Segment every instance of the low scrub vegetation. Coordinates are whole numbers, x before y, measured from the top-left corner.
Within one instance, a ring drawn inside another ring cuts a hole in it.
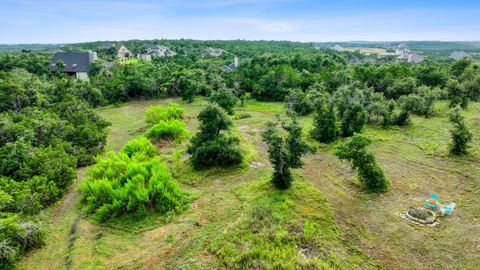
[[[180,142],[189,135],[189,133],[184,122],[180,120],[176,119],[169,119],[171,120],[161,121],[159,123],[155,124],[147,130],[145,134],[147,138],[154,140],[169,139],[176,140],[174,141]]]
[[[372,269],[379,268],[358,250],[344,248],[345,240],[334,222],[333,214],[324,197],[310,185],[303,183],[294,183],[291,189],[285,190],[272,189],[265,181],[243,186],[239,192],[241,197],[248,201],[248,205],[244,211],[244,215],[211,244],[210,250],[218,257],[224,268],[231,269],[354,269]]]
[[[100,222],[107,221],[126,215],[130,215],[136,218],[140,218],[151,212],[163,214],[184,209],[188,202],[188,196],[173,179],[166,165],[160,161],[159,157],[153,155],[151,144],[142,141],[142,147],[136,147],[135,152],[131,152],[132,146],[122,150],[119,154],[109,153],[104,158],[99,158],[96,165],[88,171],[88,177],[80,189],[82,193],[82,202],[87,213],[93,213],[95,218]]]
[[[181,106],[177,103],[169,103],[166,107],[158,105],[159,106],[153,106],[149,108],[146,112],[146,121],[147,123],[152,125],[160,123],[161,121],[165,121],[173,119],[180,119],[184,114],[184,109],[180,107]]]
[[[8,215],[3,214],[0,217],[0,269],[7,269],[11,268],[20,255],[29,250],[43,245],[45,236],[38,223],[31,221],[27,221],[23,220],[17,215],[12,214]],[[0,192],[0,208],[4,199]]]

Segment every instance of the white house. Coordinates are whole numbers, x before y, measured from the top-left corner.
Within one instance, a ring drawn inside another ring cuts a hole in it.
[[[396,55],[400,56],[409,55],[411,51],[410,50],[408,46],[405,44],[403,43],[399,45],[396,50]]]

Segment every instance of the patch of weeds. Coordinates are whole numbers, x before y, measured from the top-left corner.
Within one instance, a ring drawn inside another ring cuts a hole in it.
[[[239,113],[235,114],[232,118],[235,120],[239,120],[242,119],[251,118],[252,116],[251,114],[247,113]]]
[[[173,233],[169,233],[166,238],[165,242],[168,243],[173,243],[174,239],[174,237]]]
[[[230,269],[373,269],[382,267],[362,253],[352,251],[348,242],[344,239],[340,229],[336,227],[332,211],[323,196],[310,185],[296,180],[290,189],[282,191],[273,188],[266,177],[264,181],[246,184],[242,185],[240,194],[256,194],[247,198],[247,214],[231,228],[213,242],[209,249],[218,259],[223,266]]]

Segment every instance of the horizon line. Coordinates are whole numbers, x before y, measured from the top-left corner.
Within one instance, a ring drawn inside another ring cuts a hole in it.
[[[131,41],[144,41],[155,40],[176,41],[181,40],[204,41],[241,41],[274,42],[289,42],[306,43],[304,44],[313,43],[358,43],[362,42],[367,43],[376,43],[391,42],[389,43],[398,42],[480,42],[480,40],[421,40],[417,39],[405,40],[354,40],[340,41],[336,40],[322,41],[301,41],[293,40],[271,39],[204,39],[182,38],[165,38],[143,39],[138,38],[136,39],[129,39],[107,40],[82,41],[80,42],[37,42],[15,43],[0,43],[0,45],[6,45],[10,46],[15,45],[69,45],[87,43],[103,42],[118,41],[126,42]]]

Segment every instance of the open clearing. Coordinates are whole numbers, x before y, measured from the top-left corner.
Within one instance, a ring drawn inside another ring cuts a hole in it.
[[[274,119],[276,113],[284,111],[282,103],[263,103],[250,101],[245,108],[236,109],[250,113],[253,117],[234,121],[249,150],[251,166],[233,171],[214,170],[195,174],[186,165],[179,179],[183,188],[192,193],[195,199],[185,213],[167,220],[153,217],[139,225],[99,225],[82,216],[78,203],[80,195],[75,191],[85,174],[85,168],[78,171],[78,178],[64,198],[45,211],[41,217],[48,231],[46,245],[27,254],[17,266],[18,269],[201,269],[232,268],[232,264],[223,258],[248,259],[255,255],[246,251],[237,257],[231,256],[228,244],[246,249],[255,245],[265,247],[271,243],[263,241],[258,236],[273,236],[281,242],[286,232],[296,238],[295,229],[304,225],[288,223],[290,214],[300,223],[313,220],[323,225],[317,233],[322,234],[324,249],[312,251],[309,247],[290,247],[284,250],[285,254],[304,257],[308,262],[310,253],[320,256],[333,268],[356,269],[380,268],[397,269],[480,269],[480,141],[475,137],[470,155],[460,159],[448,157],[449,129],[446,102],[437,103],[438,115],[431,119],[413,117],[411,125],[405,128],[385,129],[369,126],[364,133],[373,137],[375,142],[371,148],[375,153],[379,163],[392,183],[392,190],[380,196],[363,193],[354,182],[355,175],[346,163],[341,162],[332,155],[333,145],[322,145],[316,154],[307,156],[305,168],[295,171],[296,182],[288,192],[274,191],[268,184],[270,169],[264,146],[260,139],[260,131],[266,122]],[[117,151],[129,140],[139,135],[144,124],[144,111],[152,105],[165,104],[168,100],[128,102],[125,106],[98,109],[99,113],[111,123],[107,149]],[[404,220],[399,215],[412,206],[421,206],[429,193],[437,193],[442,203],[454,201],[458,204],[452,217],[442,220],[437,227],[420,227]],[[263,222],[263,226],[251,228],[252,219],[248,214],[257,207],[267,208],[271,205],[270,210],[281,218]],[[471,103],[466,113],[466,120],[475,136],[480,133],[480,103]],[[195,131],[197,124],[195,117],[205,103],[199,99],[192,104],[181,104],[186,109],[188,129]],[[312,116],[302,118],[306,131],[310,128]],[[161,154],[168,156],[170,149],[164,149]],[[266,228],[271,222],[273,232]]]
[[[344,51],[355,52],[359,51],[358,52],[368,55],[372,54],[376,54],[380,56],[384,56],[395,55],[395,53],[393,52],[387,52],[387,50],[383,48],[377,48],[359,47],[348,47],[343,49]]]

